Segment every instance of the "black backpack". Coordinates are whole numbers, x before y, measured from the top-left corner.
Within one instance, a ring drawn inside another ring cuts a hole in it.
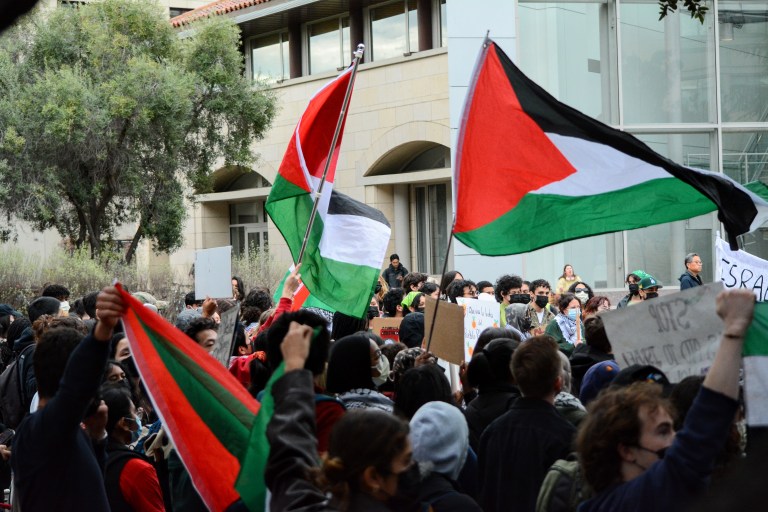
[[[7,427],[16,429],[28,413],[31,400],[26,391],[26,375],[31,364],[36,344],[32,343],[21,351],[15,361],[11,362],[0,375],[0,413],[3,422]]]

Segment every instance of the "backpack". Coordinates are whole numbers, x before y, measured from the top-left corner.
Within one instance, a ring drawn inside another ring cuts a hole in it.
[[[29,405],[32,398],[27,396],[25,378],[32,361],[35,346],[33,342],[21,351],[15,361],[11,362],[0,375],[0,414],[5,425],[10,428],[16,429],[29,412]]]
[[[580,504],[594,495],[584,479],[579,462],[575,454],[570,454],[566,460],[559,459],[552,465],[547,473],[540,489],[536,505],[536,512],[575,512]]]

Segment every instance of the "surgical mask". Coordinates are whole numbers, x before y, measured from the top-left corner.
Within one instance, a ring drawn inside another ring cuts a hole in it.
[[[388,359],[382,354],[379,358],[379,363],[375,366],[371,366],[372,370],[378,370],[380,376],[376,377],[372,377],[374,384],[378,387],[384,384],[388,379],[390,372],[390,367]]]
[[[548,303],[548,298],[547,296],[537,295],[535,299],[535,301],[536,305],[540,308],[545,308]]]
[[[587,292],[585,291],[580,291],[576,293],[575,294],[576,298],[582,303],[582,305],[586,303],[589,297]]]
[[[630,294],[634,296],[639,294],[639,285],[636,283],[630,283],[628,287]]]
[[[511,294],[510,297],[510,303],[514,303],[527,304],[529,303],[531,299],[529,294],[525,294],[520,293],[516,294]]]
[[[141,421],[139,416],[135,415],[133,419],[136,424],[137,427],[135,431],[131,431],[131,444],[135,443],[139,438],[141,433],[142,427]]]
[[[575,321],[579,315],[580,311],[581,310],[577,309],[573,308],[568,311],[568,316],[570,320]]]
[[[70,310],[70,306],[69,302],[65,300],[60,303],[60,310],[67,312]]]

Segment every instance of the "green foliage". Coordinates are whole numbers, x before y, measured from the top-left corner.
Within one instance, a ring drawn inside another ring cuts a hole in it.
[[[703,4],[703,0],[683,0],[683,6],[689,11],[691,18],[697,19],[699,21],[703,24],[705,15],[709,8]],[[659,20],[661,20],[667,16],[671,12],[677,12],[679,0],[659,0],[660,14]]]
[[[30,221],[37,230],[55,228],[78,247],[89,246],[92,257],[98,255],[120,225],[135,222],[138,226],[126,259],[130,260],[141,238],[152,240],[155,251],[170,252],[181,246],[185,212],[184,200],[185,190],[210,191],[211,173],[217,163],[246,166],[253,163],[252,141],[260,139],[275,115],[275,98],[270,92],[258,89],[244,77],[239,30],[230,20],[217,19],[200,25],[192,37],[180,40],[156,4],[138,0],[107,0],[85,4],[78,9],[58,9],[36,25],[20,27],[0,40],[0,212]]]
[[[287,270],[268,250],[261,250],[251,246],[248,256],[244,255],[233,255],[232,262],[232,270],[233,276],[237,276],[241,278],[244,284],[246,293],[251,289],[257,286],[267,288],[273,293]]]

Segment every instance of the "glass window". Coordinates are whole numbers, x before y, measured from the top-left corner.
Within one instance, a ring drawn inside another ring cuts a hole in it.
[[[768,131],[754,131],[750,132],[724,132],[722,145],[723,149],[723,171],[730,177],[743,184],[758,181],[768,184]],[[759,258],[768,259],[768,228],[761,228],[754,232],[743,235],[743,249]]]
[[[381,5],[370,9],[371,51],[372,60],[379,60],[398,57],[418,51],[418,26],[416,8],[416,0],[399,0],[393,3]]]
[[[268,241],[267,216],[264,199],[248,203],[238,203],[230,204],[230,242],[233,248],[233,254],[244,256],[252,255],[256,251],[266,248]]]
[[[419,271],[434,274],[441,272],[447,247],[448,235],[448,200],[447,183],[415,187],[416,227],[416,234]]]
[[[252,75],[255,80],[263,79],[269,82],[275,82],[289,78],[289,45],[287,33],[282,32],[254,39],[251,40],[251,53]]]
[[[729,122],[768,121],[768,83],[766,79],[768,70],[768,2],[737,2],[723,1],[718,3],[719,13],[719,33],[721,90],[728,92],[722,96],[722,121]]]
[[[260,207],[259,202],[255,202],[251,203],[236,203],[230,205],[230,224],[245,224],[258,223],[260,222],[259,215]],[[266,221],[263,218],[262,221]]]
[[[520,2],[518,11],[519,23],[520,51],[516,60],[522,71],[538,84],[561,101],[595,118],[607,123],[612,121],[611,111],[616,112],[614,104],[616,96],[612,91],[609,73],[616,63],[609,55],[610,41],[614,33],[605,22],[608,5],[599,3],[558,3]]]
[[[651,274],[665,286],[679,286],[678,277],[685,271],[683,263],[685,255],[689,252],[696,252],[700,254],[705,265],[702,274],[702,280],[711,279],[712,213],[689,220],[646,227],[626,232],[628,272],[641,269]],[[675,161],[694,167],[710,169],[710,133],[689,133],[687,134],[641,134],[636,136],[654,150]],[[706,240],[706,245],[701,246],[702,240]]]
[[[307,26],[308,37],[309,69],[310,73],[316,73],[335,70],[346,65],[351,57],[350,51],[349,17],[328,19]]]
[[[621,33],[621,62],[624,123],[675,123],[716,122],[714,65],[713,15],[706,16],[703,24],[683,13],[670,14],[663,20],[659,20],[659,8],[657,2],[646,1],[635,3],[620,2]]]
[[[440,47],[448,47],[447,15],[447,4],[446,0],[440,0],[440,10],[439,8],[440,16]]]

